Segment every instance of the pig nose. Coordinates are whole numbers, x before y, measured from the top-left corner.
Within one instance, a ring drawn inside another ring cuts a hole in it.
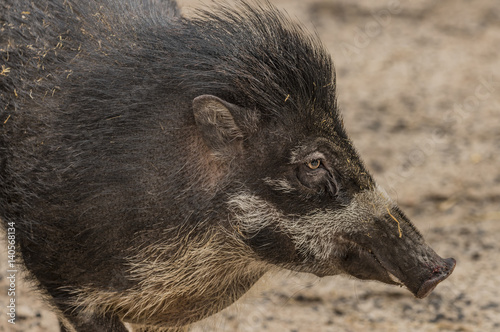
[[[416,294],[416,298],[423,298],[430,294],[435,287],[442,281],[448,277],[453,271],[455,267],[456,263],[455,259],[451,258],[443,259],[444,265],[438,265],[434,267],[429,278],[423,282]]]

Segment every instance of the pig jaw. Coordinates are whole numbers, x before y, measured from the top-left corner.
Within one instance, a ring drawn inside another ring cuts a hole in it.
[[[340,263],[342,269],[348,274],[360,279],[371,280],[375,280],[389,284],[404,286],[418,298],[423,298],[429,295],[439,283],[448,277],[453,271],[456,263],[453,258],[444,259],[437,255],[431,248],[424,244],[425,256],[412,257],[411,253],[414,248],[410,249],[405,252],[384,252],[361,249],[359,251],[346,254]]]
[[[377,280],[389,284],[396,284],[407,287],[417,298],[423,298],[430,294],[435,287],[452,273],[456,263],[453,258],[443,259],[431,248],[426,244],[422,236],[415,227],[401,211],[380,189],[376,188],[373,192],[364,192],[354,199],[354,204],[359,211],[363,211],[367,207],[366,203],[370,202],[371,208],[365,211],[370,211],[371,216],[361,213],[360,217],[364,220],[357,230],[350,228],[336,239],[346,248],[339,261],[340,268],[348,274],[361,279]],[[347,219],[353,218],[352,213],[347,213]],[[348,223],[354,223],[353,219]]]

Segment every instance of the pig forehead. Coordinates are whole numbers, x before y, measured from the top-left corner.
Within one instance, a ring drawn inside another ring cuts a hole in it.
[[[345,131],[341,118],[336,109],[330,110],[326,110],[322,108],[316,108],[310,106],[307,110],[297,111],[294,116],[290,116],[285,124],[288,130],[285,132],[292,136],[289,138],[292,140],[299,138],[314,137],[320,137],[325,139],[335,145],[342,145],[346,143],[350,144],[349,140]]]
[[[346,145],[337,137],[333,138],[331,137],[329,138],[321,136],[309,136],[296,141],[290,152],[290,162],[293,163],[300,161],[300,159],[306,155],[319,151],[340,154],[344,153],[343,145]]]
[[[262,127],[262,133],[269,139],[279,142],[286,142],[291,143],[296,146],[301,145],[305,148],[315,144],[314,140],[322,137],[324,145],[328,145],[341,146],[346,144],[350,146],[350,142],[342,127],[341,123],[337,123],[333,119],[329,119],[324,117],[320,118],[312,115],[299,114],[299,115],[284,116],[276,121],[269,122]]]
[[[315,136],[310,136],[294,141],[289,153],[289,162],[293,164],[295,163],[304,161],[303,158],[308,158],[314,155],[321,154],[328,159],[331,158],[336,160],[339,162],[344,161],[347,163],[364,169],[364,166],[355,149],[352,143],[349,139],[336,136],[327,137],[314,135]]]

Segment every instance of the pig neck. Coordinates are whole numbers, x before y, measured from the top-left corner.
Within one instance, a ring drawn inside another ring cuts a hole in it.
[[[81,294],[78,305],[82,310],[105,312],[111,309],[125,321],[132,323],[165,326],[182,326],[195,322],[218,312],[235,302],[259,280],[271,267],[257,258],[250,248],[240,240],[229,234],[216,234],[210,231],[194,237],[187,235],[168,242],[177,245],[161,244],[144,247],[139,254],[130,258],[131,278],[135,280],[136,285],[133,289],[116,292],[100,292],[84,289],[78,290]],[[189,240],[189,246],[184,244]]]

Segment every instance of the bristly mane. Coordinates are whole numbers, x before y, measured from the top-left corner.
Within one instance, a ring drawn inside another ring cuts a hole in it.
[[[260,6],[239,3],[237,12],[224,5],[209,11],[200,11],[194,19],[184,21],[186,28],[180,33],[189,34],[184,38],[193,42],[180,48],[192,62],[188,65],[194,76],[184,82],[189,82],[188,87],[201,90],[212,89],[216,95],[223,93],[221,97],[236,101],[242,100],[244,106],[255,105],[261,112],[272,114],[279,112],[289,105],[299,111],[304,111],[310,107],[331,111],[335,106],[333,66],[330,58],[317,38],[308,34],[298,25],[294,23],[284,14],[268,3]],[[318,102],[327,104],[313,105]],[[196,42],[199,38],[204,42]]]
[[[308,33],[299,25],[266,1],[264,4],[238,2],[235,7],[222,4],[209,9],[196,11],[195,17],[174,19],[159,19],[154,12],[145,13],[133,16],[143,22],[122,22],[115,25],[125,27],[122,38],[134,38],[134,42],[124,43],[129,45],[136,44],[141,49],[130,49],[131,61],[135,61],[142,56],[155,59],[153,67],[143,69],[162,80],[166,89],[178,88],[186,97],[192,98],[200,94],[212,94],[244,107],[255,107],[265,115],[276,115],[284,109],[304,111],[309,108],[336,113],[334,68],[330,57],[316,36]],[[123,54],[123,43],[113,44]]]
[[[99,1],[90,0],[82,3],[67,3],[49,15],[79,16],[79,19],[65,19],[60,26],[48,25],[47,37],[55,42],[42,45],[35,41],[16,41],[16,49],[7,49],[15,58],[17,50],[25,58],[20,65],[28,79],[37,76],[44,76],[39,68],[44,68],[46,73],[63,72],[58,79],[47,77],[43,83],[32,81],[23,91],[31,91],[30,98],[52,94],[55,86],[64,88],[67,75],[78,75],[78,70],[103,74],[109,72],[110,76],[100,79],[104,85],[112,81],[133,86],[152,84],[165,87],[163,97],[176,89],[186,98],[193,98],[201,94],[212,94],[244,107],[257,108],[264,116],[271,115],[278,116],[283,110],[301,112],[311,109],[330,113],[337,123],[341,122],[336,108],[334,67],[331,60],[317,36],[310,34],[268,2],[248,4],[238,1],[236,5],[220,4],[205,10],[198,10],[194,16],[189,18],[180,17],[174,4],[168,1],[157,1],[151,0],[140,3],[128,0],[119,1],[115,0]],[[44,11],[48,8],[44,0],[29,5],[33,13],[30,18],[42,21]],[[149,103],[153,100],[133,100],[123,91],[116,91],[124,104]],[[17,82],[5,82],[10,92]],[[29,68],[36,57],[38,68]],[[93,76],[91,84],[99,84],[99,79]],[[13,13],[0,14],[8,20]],[[10,66],[15,70],[16,64],[11,61]],[[22,73],[16,72],[16,79],[21,77]],[[103,89],[94,86],[97,92]]]

